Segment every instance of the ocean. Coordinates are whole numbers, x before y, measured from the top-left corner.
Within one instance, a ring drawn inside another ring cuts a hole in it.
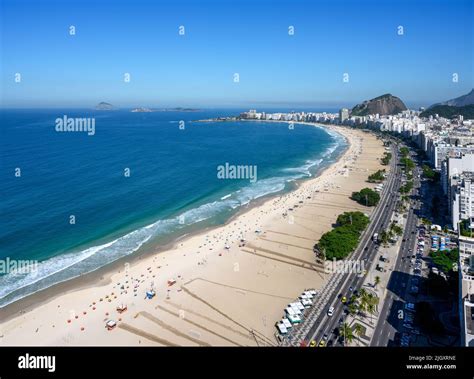
[[[238,211],[258,199],[291,190],[297,181],[315,175],[338,157],[346,147],[346,141],[339,135],[320,128],[298,124],[291,130],[286,123],[254,122],[192,122],[219,116],[237,115],[241,110],[209,110],[193,112],[174,112],[133,113],[128,110],[106,111],[79,109],[47,109],[41,110],[1,110],[0,167],[0,261],[23,262],[29,269],[24,270],[6,269],[0,273],[0,307],[54,284],[97,269],[122,257],[149,249],[196,230],[224,223]],[[94,124],[94,131],[57,131],[57,119],[89,118]],[[248,177],[218,177],[219,166],[255,168],[256,180]]]

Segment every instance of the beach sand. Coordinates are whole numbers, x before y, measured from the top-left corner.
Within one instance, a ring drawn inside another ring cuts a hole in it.
[[[320,289],[329,276],[321,263],[316,261],[312,248],[323,233],[329,230],[341,212],[359,210],[370,215],[371,210],[349,199],[351,192],[375,185],[366,182],[368,175],[386,166],[380,164],[384,149],[381,141],[373,135],[363,131],[332,126],[324,126],[345,136],[350,144],[347,151],[318,177],[300,182],[296,191],[272,198],[240,214],[225,225],[190,236],[180,241],[172,248],[149,255],[133,263],[114,269],[99,283],[55,296],[0,323],[0,345],[45,345],[160,346],[186,345],[191,346],[265,346],[277,344],[275,323],[282,318],[286,305],[298,297],[304,289]],[[113,330],[106,330],[105,323],[110,318],[118,323]],[[157,292],[154,298],[146,299],[145,294],[151,287]],[[116,308],[122,304],[127,306],[127,310],[119,315]],[[177,281],[169,286],[170,279]]]

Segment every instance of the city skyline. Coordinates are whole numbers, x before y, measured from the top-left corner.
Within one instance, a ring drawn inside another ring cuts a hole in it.
[[[385,93],[391,93],[399,97],[410,107],[426,106],[465,94],[473,88],[472,51],[472,29],[469,22],[473,10],[470,1],[406,2],[385,1],[381,4],[371,1],[361,3],[321,2],[310,4],[299,1],[294,4],[241,1],[227,5],[208,0],[204,8],[188,1],[151,3],[142,1],[131,7],[125,2],[88,3],[88,7],[81,7],[75,1],[64,3],[49,1],[38,4],[27,0],[14,3],[8,0],[2,3],[3,31],[2,108],[91,107],[102,100],[120,107],[149,106],[163,107],[182,106],[209,107],[312,107],[327,108],[348,107]]]

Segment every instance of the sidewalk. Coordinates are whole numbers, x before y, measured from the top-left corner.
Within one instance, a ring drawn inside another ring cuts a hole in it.
[[[379,303],[375,314],[371,315],[368,313],[366,317],[347,315],[347,322],[354,331],[355,324],[360,324],[365,328],[365,332],[360,338],[360,346],[369,346],[376,326],[378,322],[379,314],[379,309],[383,309],[387,293],[387,288],[390,278],[395,266],[402,242],[400,237],[395,244],[390,244],[386,247],[379,245],[376,256],[370,268],[367,272],[364,282],[362,286],[367,292],[372,293],[379,298]],[[392,212],[391,223],[397,219],[399,224],[404,230],[407,219],[400,213],[398,218],[394,216],[396,212]],[[359,346],[359,338],[355,336],[351,344],[345,344],[348,346]],[[381,280],[375,288],[374,283],[377,275]],[[376,269],[378,265],[383,267],[383,272]],[[381,262],[380,258],[382,255],[387,261]]]

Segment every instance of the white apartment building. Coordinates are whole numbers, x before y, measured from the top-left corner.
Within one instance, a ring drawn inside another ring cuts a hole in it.
[[[348,118],[349,120],[349,110],[346,108],[342,108],[339,113],[339,120],[340,124],[344,124],[344,123]]]
[[[460,221],[474,218],[474,172],[465,172],[459,176],[457,185],[452,186],[451,213],[453,229],[457,230]]]
[[[464,172],[474,172],[474,153],[467,154],[463,154],[456,156],[448,156],[445,162],[443,162],[441,169],[441,178],[444,194],[448,195],[449,189],[448,185],[450,181],[453,176],[458,175]]]
[[[460,299],[459,306],[461,330],[461,342],[463,346],[474,346],[474,238],[459,236],[459,273]]]

